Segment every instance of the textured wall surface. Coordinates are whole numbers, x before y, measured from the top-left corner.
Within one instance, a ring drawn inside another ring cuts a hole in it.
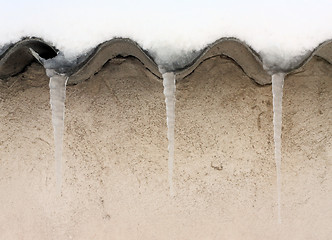
[[[225,57],[215,56],[203,62],[189,75],[177,83],[174,179],[176,197],[169,197],[167,178],[167,135],[164,97],[162,82],[142,65],[136,58],[117,58],[110,61],[95,75],[85,81],[67,88],[64,146],[64,180],[62,197],[57,196],[55,186],[54,145],[49,98],[48,80],[43,66],[33,63],[23,72],[0,83],[0,239],[174,239],[313,239],[328,240],[332,234],[331,222],[332,176],[331,128],[332,124],[332,66],[317,56],[295,73],[287,76],[284,84],[282,155],[282,225],[277,224],[277,201],[272,119],[273,113],[271,85],[259,86],[232,60]]]

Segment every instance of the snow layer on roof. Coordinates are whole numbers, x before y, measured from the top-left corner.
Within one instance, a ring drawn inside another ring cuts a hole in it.
[[[240,0],[229,1],[195,0],[186,0],[178,1],[174,0],[162,1],[151,0],[133,1],[126,0],[118,1],[113,0],[77,1],[68,1],[64,0],[52,1],[30,0],[31,1],[14,0],[2,2],[2,9],[5,9],[0,16],[0,26],[0,46],[17,41],[24,36],[36,36],[50,42],[63,52],[65,57],[71,60],[95,47],[100,43],[116,37],[128,37],[139,43],[141,47],[149,51],[157,63],[163,65],[173,65],[193,58],[198,51],[218,39],[224,37],[235,37],[244,41],[263,57],[264,62],[267,68],[279,67],[284,68],[291,66],[309,51],[313,50],[319,43],[332,38],[332,4],[330,0],[309,1],[305,0],[252,1]]]

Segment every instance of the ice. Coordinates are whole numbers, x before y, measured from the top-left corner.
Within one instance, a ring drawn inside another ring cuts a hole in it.
[[[282,52],[277,49],[271,50],[271,48],[269,52],[261,52],[259,53],[263,61],[263,66],[265,70],[272,74],[280,72],[288,72],[301,66],[306,59],[311,55],[313,49],[308,50],[295,54],[290,53],[286,54],[282,54]]]
[[[189,50],[185,51],[183,50],[179,50],[175,52],[169,49],[171,48],[166,46],[164,49],[158,49],[158,51],[153,51],[149,52],[154,60],[159,66],[163,66],[163,69],[168,72],[171,72],[175,70],[182,69],[186,67],[191,65],[196,59],[196,58],[200,56],[204,50],[205,49],[193,50]]]
[[[278,223],[281,224],[281,145],[282,123],[282,106],[283,88],[285,73],[277,73],[272,75],[272,82],[273,104],[273,108],[274,116],[273,114],[274,135],[275,153],[275,157],[277,176],[277,203],[278,219]]]
[[[45,59],[39,56],[39,54],[31,48],[29,48],[30,51],[34,57],[39,63],[43,65],[45,69],[53,70],[55,71],[49,71],[48,74],[55,75],[53,74],[60,73],[58,74],[65,73],[70,73],[70,69],[77,65],[82,61],[84,61],[80,59],[87,57],[83,55],[79,58],[68,60],[64,55],[62,52],[58,52],[56,56],[52,58],[48,59]]]
[[[50,101],[52,112],[52,122],[54,130],[55,159],[56,173],[56,183],[57,189],[61,194],[62,182],[62,169],[63,161],[62,157],[63,151],[63,143],[64,127],[65,107],[66,89],[66,85],[68,78],[65,74],[59,74],[53,70],[47,68],[46,72],[50,79],[49,85],[50,91]]]
[[[63,149],[64,121],[65,111],[66,85],[69,77],[65,74],[61,73],[67,71],[71,63],[60,53],[55,57],[51,59],[46,60],[39,56],[37,52],[30,48],[32,55],[43,65],[46,70],[46,74],[50,79],[49,85],[50,91],[50,102],[52,113],[52,121],[54,132],[54,142],[55,150],[54,148],[55,162],[55,170],[57,191],[61,194],[62,184],[62,169],[63,161],[62,159]]]
[[[168,140],[168,150],[169,154],[168,161],[168,178],[170,194],[172,196],[174,196],[173,174],[174,154],[174,142],[175,120],[175,93],[176,89],[175,80],[175,74],[172,72],[162,73],[163,81],[164,91],[166,107],[167,125],[168,130],[167,134]]]

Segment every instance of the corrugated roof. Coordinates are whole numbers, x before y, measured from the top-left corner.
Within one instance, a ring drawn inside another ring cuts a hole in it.
[[[271,83],[270,73],[280,71],[288,74],[295,71],[309,62],[313,56],[317,56],[332,64],[332,40],[326,41],[321,44],[313,51],[307,54],[304,59],[291,68],[283,68],[276,66],[267,70],[264,68],[261,56],[252,49],[244,42],[234,38],[223,38],[211,44],[199,54],[196,58],[175,66],[158,66],[164,68],[165,71],[171,71],[176,73],[177,80],[181,80],[194,71],[203,61],[216,56],[225,56],[235,61],[249,77],[259,84],[263,85]],[[107,61],[120,56],[125,57],[131,56],[135,57],[151,72],[159,78],[161,78],[161,74],[155,61],[148,52],[143,49],[135,42],[130,39],[118,38],[100,44],[88,53],[84,54],[73,62],[67,63],[65,67],[61,66],[57,63],[51,64],[53,69],[70,77],[69,78],[68,84],[76,84],[89,78],[94,74],[98,72]],[[7,45],[6,50],[1,53],[0,60],[0,78],[5,79],[21,72],[28,65],[35,60],[31,50],[35,51],[42,59],[53,59],[61,53],[53,46],[41,39],[35,38],[26,38],[14,44]]]

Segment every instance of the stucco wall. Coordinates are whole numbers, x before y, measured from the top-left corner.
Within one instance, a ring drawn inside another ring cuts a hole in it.
[[[33,63],[23,72],[0,83],[0,239],[212,239],[328,239],[332,234],[331,224],[332,175],[331,156],[332,68],[330,64],[316,57],[296,73],[286,77],[284,87],[282,153],[282,225],[277,225],[276,192],[276,175],[273,148],[273,113],[271,85],[260,86],[253,82],[232,60],[217,56],[205,61],[191,74],[177,83],[174,181],[176,196],[172,198],[168,194],[167,171],[167,145],[165,108],[162,81],[152,74],[135,58],[115,59],[108,63],[95,75],[86,81],[67,88],[64,146],[64,180],[62,196],[58,196],[55,189],[54,146],[49,99],[48,79],[42,66]]]

